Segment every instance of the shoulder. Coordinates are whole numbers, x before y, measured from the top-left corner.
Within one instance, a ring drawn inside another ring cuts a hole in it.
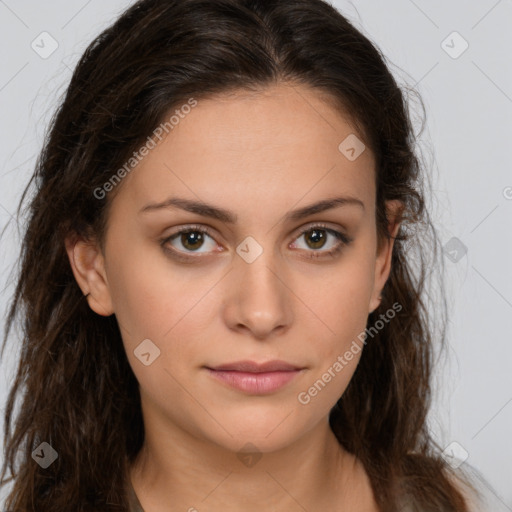
[[[472,466],[466,463],[456,469],[448,468],[445,473],[455,487],[457,487],[467,502],[469,512],[504,512],[510,510],[499,496],[497,492],[482,474],[482,473]]]
[[[483,506],[481,502],[482,498],[481,491],[476,481],[474,471],[467,468],[462,469],[460,468],[456,469],[448,468],[445,472],[447,477],[453,485],[453,486],[457,488],[464,498],[468,506],[468,512],[484,512]]]
[[[444,470],[445,476],[455,488],[459,491],[463,498],[467,507],[468,512],[510,512],[511,510],[484,476],[475,468],[466,462],[457,469],[446,466]],[[431,511],[432,504],[426,508],[424,504],[420,505],[420,495],[424,499],[429,493],[428,488],[412,490],[409,486],[409,491],[405,491],[401,496],[399,504],[399,510],[403,512],[424,512]],[[441,507],[443,511],[448,509]],[[440,512],[439,508],[435,509]]]

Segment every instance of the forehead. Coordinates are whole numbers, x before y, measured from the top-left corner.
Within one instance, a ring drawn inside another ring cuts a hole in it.
[[[149,201],[163,201],[171,194],[223,204],[229,199],[231,209],[243,214],[244,210],[252,213],[280,205],[282,210],[335,195],[346,194],[361,198],[371,211],[374,198],[374,160],[371,151],[363,145],[360,137],[347,119],[319,92],[302,86],[279,85],[268,88],[257,93],[239,92],[220,95],[203,100],[197,100],[197,105],[176,117],[172,130],[140,162],[125,180],[119,199],[139,207]],[[355,153],[346,153],[348,146],[355,147],[357,159],[347,158]],[[168,116],[179,111],[179,105]]]

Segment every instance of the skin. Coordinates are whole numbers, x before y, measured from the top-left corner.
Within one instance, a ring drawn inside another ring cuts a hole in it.
[[[328,425],[328,413],[346,389],[361,355],[360,351],[306,406],[298,402],[298,394],[309,389],[365,329],[368,315],[379,305],[379,296],[389,275],[393,241],[376,248],[374,158],[368,147],[354,162],[346,158],[337,147],[355,129],[315,90],[280,83],[258,94],[239,93],[203,100],[123,180],[110,212],[104,253],[93,240],[68,239],[66,245],[73,272],[93,311],[101,315],[115,314],[120,325],[128,360],[139,383],[146,437],[144,446],[131,470],[130,479],[144,509],[153,512],[172,510],[244,511],[311,511],[331,509],[334,503],[348,510],[367,511],[377,510],[366,473],[357,459],[341,448]],[[214,380],[203,367],[246,359],[262,362],[278,358],[306,368],[283,388],[266,395],[250,395]],[[238,220],[234,225],[172,207],[139,214],[145,204],[164,201],[171,195],[210,203],[236,213]],[[365,209],[348,204],[295,221],[283,221],[286,212],[342,194],[360,199]],[[323,245],[301,230],[320,222],[354,239],[336,255],[312,259],[307,256],[335,247],[339,242],[328,231]],[[212,236],[204,235],[203,245],[180,236],[164,245],[191,257],[191,264],[176,260],[165,253],[160,242],[189,224],[211,227]],[[144,339],[149,339],[160,349],[160,356],[146,367],[133,352]],[[255,239],[264,252],[250,264],[235,251],[248,235]],[[389,202],[389,231],[394,237],[398,230],[398,202]],[[251,463],[243,463],[240,453],[249,442],[257,453]]]

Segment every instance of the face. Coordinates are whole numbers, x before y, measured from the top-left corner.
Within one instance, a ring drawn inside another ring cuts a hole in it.
[[[350,124],[313,89],[278,85],[260,94],[240,94],[199,101],[121,183],[109,215],[104,254],[93,246],[67,244],[73,271],[93,310],[102,315],[115,313],[131,367],[139,383],[144,413],[175,429],[235,451],[249,442],[265,453],[291,444],[328,417],[329,411],[346,389],[361,356],[360,350],[340,368],[335,364],[351,347],[365,329],[368,315],[380,304],[378,298],[390,271],[391,242],[377,254],[374,160],[368,147],[356,159],[342,142],[356,133]],[[241,360],[262,363],[279,360],[299,370],[245,375],[241,373],[208,370]],[[342,197],[327,209],[304,210],[307,206]],[[210,209],[191,206],[193,201],[208,204]],[[320,379],[324,383],[313,393],[308,392]]]

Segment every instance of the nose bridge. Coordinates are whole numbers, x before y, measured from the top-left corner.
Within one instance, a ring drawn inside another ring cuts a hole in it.
[[[243,326],[250,330],[256,337],[265,337],[278,327],[282,328],[288,326],[292,319],[292,307],[289,290],[285,285],[286,278],[283,274],[283,267],[279,264],[280,258],[276,256],[273,246],[265,247],[263,243],[259,243],[254,237],[248,236],[236,248],[236,256],[233,263],[234,267],[231,277],[232,289],[230,303],[227,308],[230,327],[239,329]]]

